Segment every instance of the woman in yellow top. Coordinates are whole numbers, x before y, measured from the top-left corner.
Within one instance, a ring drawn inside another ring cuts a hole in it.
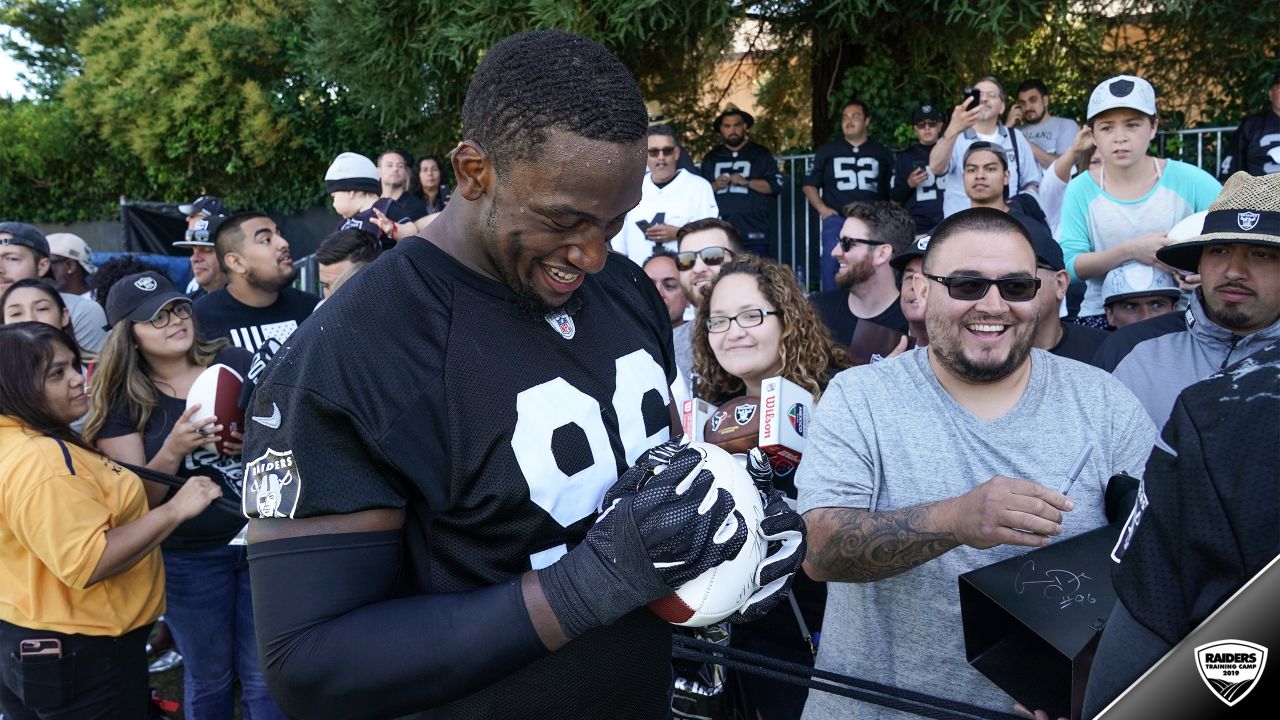
[[[145,482],[86,445],[68,426],[88,409],[76,343],[60,330],[36,321],[0,326],[0,707],[8,720],[146,717],[149,695],[145,649],[148,630],[163,609],[164,581],[158,544],[182,522],[197,515],[220,495],[220,489],[206,478],[191,478],[165,503],[168,487]]]

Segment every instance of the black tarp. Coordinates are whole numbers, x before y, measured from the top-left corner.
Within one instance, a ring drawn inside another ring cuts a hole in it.
[[[172,243],[183,239],[186,228],[185,216],[179,211],[176,203],[121,200],[120,219],[123,226],[124,249],[128,252],[152,253],[167,255],[189,255],[186,248],[173,248]],[[290,242],[291,250],[296,259],[312,254],[326,235],[337,229],[341,219],[328,207],[316,206],[289,216],[269,210],[269,215],[277,224],[283,236]]]

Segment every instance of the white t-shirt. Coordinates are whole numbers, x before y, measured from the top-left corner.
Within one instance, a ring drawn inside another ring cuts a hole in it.
[[[952,151],[949,167],[944,175],[946,188],[954,190],[943,195],[943,216],[947,217],[971,206],[971,202],[964,190],[963,173],[963,160],[965,153],[972,144],[982,140],[1005,146],[1010,176],[1008,184],[1010,196],[1023,192],[1034,192],[1029,186],[1041,182],[1042,172],[1025,137],[1016,129],[1012,131],[998,123],[996,133],[990,136],[981,134],[971,127],[957,138]],[[1018,151],[1013,151],[1016,142]]]
[[[614,250],[627,256],[639,266],[652,255],[655,245],[635,223],[641,221],[652,222],[658,213],[664,213],[662,223],[678,228],[694,220],[719,217],[715,195],[710,183],[701,177],[681,169],[666,186],[658,187],[646,172],[642,187],[642,198],[639,204],[628,213],[622,229],[610,242]],[[669,250],[676,251],[677,242],[663,243]]]

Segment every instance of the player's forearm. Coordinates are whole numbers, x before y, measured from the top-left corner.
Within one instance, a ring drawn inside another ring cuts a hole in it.
[[[461,593],[442,593],[396,598],[402,553],[398,531],[297,537],[249,544],[255,619],[265,674],[274,699],[293,717],[394,717],[435,707],[466,696],[548,653],[518,579]]]
[[[804,517],[808,531],[808,552],[804,567],[811,578],[821,581],[852,582],[870,582],[894,576],[931,560],[959,545],[953,533],[946,529],[942,503],[937,502],[886,512],[847,508],[820,508],[807,512]]]

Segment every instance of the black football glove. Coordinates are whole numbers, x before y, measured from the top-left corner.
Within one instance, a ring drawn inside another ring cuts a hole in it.
[[[672,589],[738,552],[746,542],[745,522],[740,522],[737,534],[717,544],[714,535],[734,509],[731,495],[722,489],[710,494],[713,476],[704,466],[705,455],[676,438],[645,453],[604,496],[601,514],[581,544],[554,564],[538,571],[543,590],[566,635],[573,638],[592,628],[610,624],[628,612],[671,593]]]
[[[760,524],[761,533],[768,542],[768,549],[756,572],[756,581],[760,589],[749,597],[727,621],[733,623],[750,622],[764,615],[789,594],[794,573],[800,569],[806,553],[805,526],[802,518],[786,501],[784,495],[772,485],[773,470],[767,456],[756,447],[748,453],[747,470],[755,483],[764,507],[764,517]]]

